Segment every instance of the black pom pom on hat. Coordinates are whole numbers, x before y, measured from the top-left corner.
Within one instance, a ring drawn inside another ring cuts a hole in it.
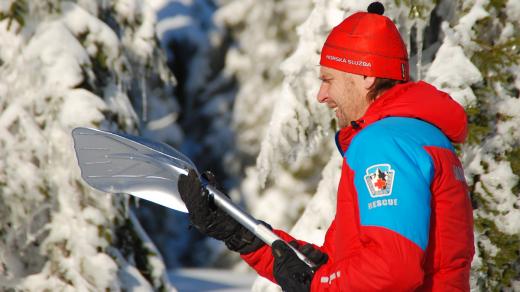
[[[385,9],[382,3],[380,2],[373,2],[368,6],[367,11],[368,13],[372,13],[380,15],[383,15],[385,10]]]

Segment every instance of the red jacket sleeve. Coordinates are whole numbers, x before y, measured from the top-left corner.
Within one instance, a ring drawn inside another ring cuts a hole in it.
[[[273,267],[274,259],[272,255],[272,251],[270,246],[266,245],[256,251],[240,256],[246,262],[261,276],[266,278],[275,283],[276,283],[273,273]],[[295,240],[293,237],[283,231],[279,230],[273,230],[279,237],[288,242]]]
[[[336,252],[333,245],[336,229],[334,220],[327,232],[324,245],[318,248],[329,256],[329,260],[315,272],[312,284],[311,291],[365,291],[369,290],[406,291],[418,286],[422,280],[422,269],[416,264],[421,261],[422,251],[412,242],[408,242],[399,235],[389,230],[383,230],[379,228],[364,228],[363,244],[358,246],[350,258],[337,261],[335,259]],[[257,251],[241,256],[259,275],[268,279],[276,284],[273,274],[273,258],[270,247],[266,245]],[[295,240],[292,236],[280,230],[274,230],[275,233],[287,242]],[[409,252],[413,250],[417,251],[413,255]],[[297,241],[301,244],[306,244],[302,241]]]
[[[273,274],[273,265],[274,259],[272,255],[271,247],[265,245],[265,246],[254,252],[245,255],[241,255],[242,259],[246,262],[261,276],[266,278],[275,283],[276,283]],[[314,245],[314,247],[320,250],[325,253],[329,256],[329,262],[332,254],[332,252],[327,244],[333,241],[328,240],[334,232],[334,223],[333,221],[328,230],[325,238],[325,242],[324,246],[320,247]],[[279,237],[288,242],[295,240],[292,236],[285,232],[281,230],[273,230]],[[304,241],[298,240],[299,245],[304,245],[308,243]]]

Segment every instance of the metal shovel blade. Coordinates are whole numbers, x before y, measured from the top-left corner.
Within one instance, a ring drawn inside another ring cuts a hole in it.
[[[124,134],[119,134],[88,128],[74,128],[72,133],[76,155],[83,179],[92,187],[100,191],[112,193],[126,193],[161,205],[176,210],[187,213],[186,206],[178,194],[177,185],[178,178],[182,174],[187,174],[190,169],[196,169],[192,162],[184,155],[170,146],[140,137]]]
[[[126,193],[161,205],[166,207],[187,213],[187,209],[179,194],[177,186],[179,176],[188,174],[189,170],[195,170],[201,182],[213,198],[216,205],[257,236],[268,245],[281,238],[231,201],[228,197],[213,186],[208,184],[199,174],[195,165],[183,154],[168,145],[140,137],[126,134],[120,134],[88,128],[75,128],[72,132],[76,154],[82,177],[89,185],[98,190],[110,193]],[[316,265],[292,246],[288,245],[308,266],[312,268]]]

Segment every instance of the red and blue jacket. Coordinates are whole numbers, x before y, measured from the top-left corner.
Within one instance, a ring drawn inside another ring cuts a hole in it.
[[[336,141],[343,158],[342,173],[338,189],[336,215],[326,234],[323,246],[317,248],[329,255],[329,261],[317,270],[312,282],[311,291],[469,291],[469,273],[474,250],[472,209],[463,170],[452,145],[463,142],[467,134],[467,121],[464,109],[447,94],[424,82],[409,82],[395,86],[380,96],[371,104],[363,117],[351,126],[341,129],[336,136]],[[270,247],[265,246],[258,250],[241,257],[261,275],[276,283],[273,274],[273,259]],[[276,229],[278,235],[288,241],[295,240],[289,234]]]

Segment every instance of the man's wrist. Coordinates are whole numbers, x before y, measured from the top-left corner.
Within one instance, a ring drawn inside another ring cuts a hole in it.
[[[244,227],[242,225],[237,232],[233,234],[227,239],[225,241],[227,248],[233,251],[239,252],[241,254],[247,254],[255,251],[259,249],[266,244],[251,232]]]

